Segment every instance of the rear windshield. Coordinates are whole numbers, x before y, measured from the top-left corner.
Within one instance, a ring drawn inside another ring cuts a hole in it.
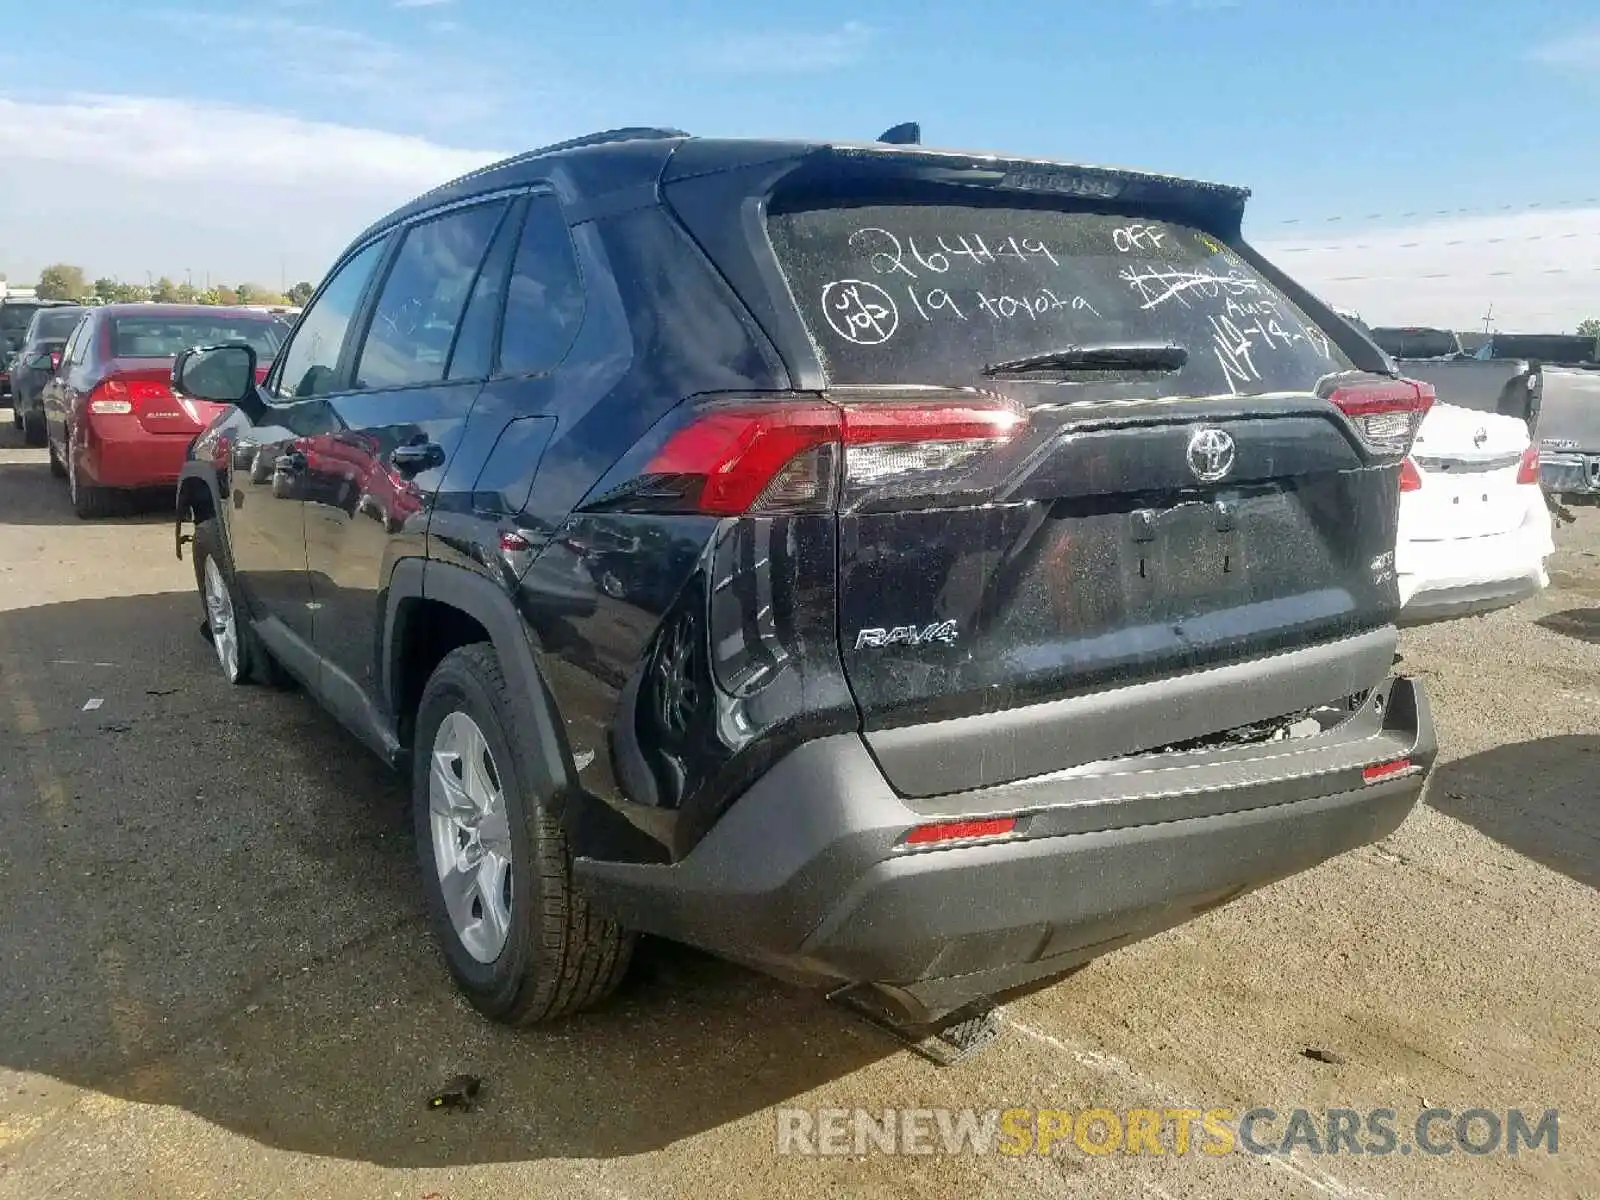
[[[12,304],[0,304],[0,330],[11,331],[25,330],[35,313],[42,306],[35,304],[16,303]]]
[[[1597,339],[1573,335],[1510,335],[1496,334],[1488,345],[1479,352],[1480,357],[1499,359],[1533,359],[1560,364],[1584,364],[1596,361]]]
[[[31,327],[34,335],[41,339],[66,339],[83,315],[83,309],[46,310],[39,312],[36,323]]]
[[[768,233],[833,383],[974,383],[984,366],[1081,346],[1160,342],[1183,346],[1190,356],[1182,371],[1163,380],[1162,391],[1183,395],[1248,394],[1312,388],[1320,377],[1352,366],[1321,328],[1230,250],[1195,228],[1167,221],[1047,208],[914,203],[795,209],[770,216]]]
[[[1424,358],[1445,357],[1459,352],[1459,344],[1455,334],[1450,331],[1424,328],[1380,328],[1373,330],[1373,340],[1392,357]]]
[[[282,322],[267,316],[256,319],[241,317],[226,318],[140,316],[115,317],[111,334],[114,358],[171,358],[191,347],[229,343],[247,343],[254,348],[260,361],[274,358],[284,338],[285,328]]]

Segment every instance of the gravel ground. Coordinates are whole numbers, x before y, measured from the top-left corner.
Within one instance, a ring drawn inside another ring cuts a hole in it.
[[[78,523],[38,451],[20,449],[0,410],[0,894],[8,914],[0,939],[0,1197],[328,1196],[426,1198],[715,1196],[1600,1197],[1600,814],[1600,511],[1562,529],[1551,589],[1513,611],[1408,633],[1402,652],[1432,693],[1443,758],[1424,803],[1394,836],[1105,959],[1008,1007],[1002,1039],[956,1068],[931,1067],[809,996],[679,948],[653,944],[614,1005],[556,1028],[518,1033],[487,1026],[455,998],[422,926],[402,789],[300,694],[225,688],[201,639],[190,564],[173,559],[170,526],[159,516]],[[776,1154],[776,1106],[895,1108],[1395,1108],[1402,1132],[1421,1108],[1560,1110],[1558,1154],[1084,1155],[1068,1141],[1059,1155],[808,1158]],[[485,1077],[483,1104],[467,1113],[426,1111],[428,1091],[460,1069]]]

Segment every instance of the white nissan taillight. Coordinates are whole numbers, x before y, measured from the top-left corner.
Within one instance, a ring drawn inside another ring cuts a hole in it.
[[[726,516],[821,511],[866,497],[878,498],[954,488],[985,456],[1017,435],[1028,423],[1024,409],[1004,398],[981,392],[942,393],[936,397],[889,393],[864,397],[739,399],[705,405],[669,435],[638,476],[625,487],[628,506]]]
[[[1401,456],[1409,452],[1423,419],[1436,400],[1435,388],[1429,383],[1407,379],[1375,379],[1341,384],[1328,394],[1326,398],[1346,415],[1368,449],[1377,454]]]

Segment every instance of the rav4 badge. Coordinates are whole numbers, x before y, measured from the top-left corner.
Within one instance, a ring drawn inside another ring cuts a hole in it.
[[[921,646],[937,642],[946,645],[953,644],[958,638],[958,623],[952,619],[922,627],[905,625],[888,628],[866,628],[858,633],[855,645],[856,650],[867,648],[875,649],[898,645]]]

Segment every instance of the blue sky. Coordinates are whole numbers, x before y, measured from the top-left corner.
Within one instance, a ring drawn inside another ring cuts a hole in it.
[[[15,4],[0,51],[0,117],[24,118],[45,134],[0,133],[8,161],[35,159],[42,187],[0,202],[0,269],[37,268],[36,256],[76,258],[96,272],[209,270],[221,277],[313,276],[347,236],[390,204],[488,156],[616,124],[662,123],[706,134],[870,137],[899,120],[920,119],[929,144],[1019,151],[1220,179],[1255,189],[1247,230],[1259,241],[1333,236],[1353,227],[1414,226],[1440,208],[1485,215],[1534,205],[1571,207],[1600,193],[1600,7],[1568,0],[1526,0],[1518,5],[1340,0],[1123,0],[1119,3],[817,2],[805,5],[484,0],[78,0],[69,7]],[[102,221],[89,197],[58,198],[107,172],[131,211]],[[250,222],[259,235],[230,238],[229,211]]]

